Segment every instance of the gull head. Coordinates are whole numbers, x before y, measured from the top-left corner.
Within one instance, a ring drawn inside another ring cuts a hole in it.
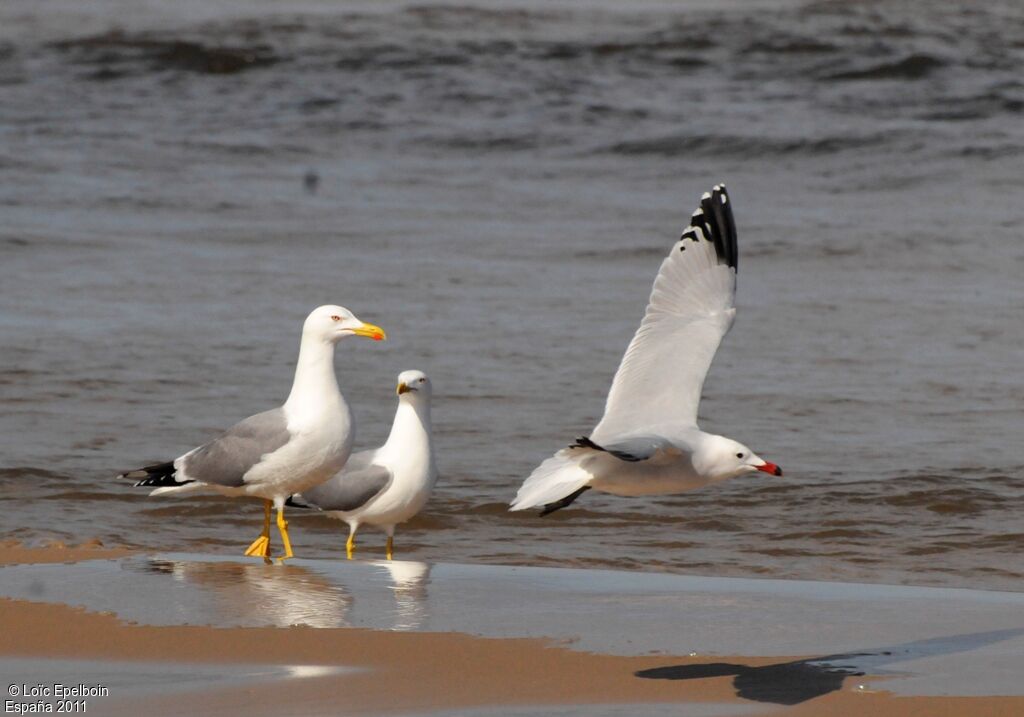
[[[396,392],[401,400],[429,400],[432,392],[432,385],[430,380],[424,372],[417,370],[408,370],[400,373],[398,377]]]
[[[348,336],[360,336],[379,341],[386,338],[385,332],[378,326],[361,321],[350,311],[343,307],[335,305],[324,305],[313,310],[305,320],[303,328],[303,336],[315,337],[332,344]]]
[[[783,475],[781,468],[775,464],[764,460],[747,447],[736,441],[722,436],[708,435],[693,455],[694,466],[701,473],[710,477],[714,480],[722,480],[759,471],[778,477]]]

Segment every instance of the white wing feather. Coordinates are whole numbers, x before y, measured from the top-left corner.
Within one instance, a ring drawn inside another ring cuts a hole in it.
[[[613,381],[603,417],[590,436],[598,444],[661,425],[695,426],[703,383],[720,342],[731,326],[735,315],[734,301],[736,282],[735,233],[730,210],[724,188],[716,187],[714,194],[705,195],[701,210],[694,214],[694,221],[663,262],[655,282],[643,320],[627,349]],[[715,203],[721,203],[717,218],[707,217]]]
[[[580,460],[584,457],[571,449],[567,448],[561,450],[538,466],[522,485],[511,505],[510,510],[517,511],[547,504],[558,500],[586,485],[593,476],[580,465]]]

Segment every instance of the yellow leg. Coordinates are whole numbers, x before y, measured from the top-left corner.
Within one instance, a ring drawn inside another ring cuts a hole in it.
[[[287,529],[288,524],[284,517],[284,510],[283,506],[278,508],[277,519],[277,526],[281,536],[284,547],[284,552],[283,559],[292,558],[293,554]]]
[[[386,539],[386,556],[387,560],[392,560],[393,556],[393,537],[389,535]]]
[[[268,558],[270,554],[270,525],[272,502],[268,500],[264,500],[264,525],[263,530],[259,537],[251,544],[244,554],[247,556],[252,556]]]
[[[346,551],[347,559],[352,560],[355,549],[355,531],[351,531],[348,538],[346,542]]]

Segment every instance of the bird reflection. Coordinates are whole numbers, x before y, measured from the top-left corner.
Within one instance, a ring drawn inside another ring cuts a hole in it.
[[[877,675],[885,671],[877,669],[888,664],[927,657],[965,652],[1023,635],[1024,629],[1009,629],[928,639],[854,653],[837,654],[756,667],[727,663],[713,663],[667,666],[638,671],[635,676],[651,679],[688,680],[735,675],[733,684],[739,697],[759,702],[787,705],[795,705],[841,689],[845,677],[865,674],[866,669]]]
[[[427,588],[431,566],[426,563],[415,561],[382,561],[373,563],[375,567],[388,573],[392,583],[391,587],[396,601],[395,621],[391,629],[398,631],[414,630],[422,626],[428,615],[427,600]]]
[[[269,565],[261,563],[252,563],[158,560],[149,560],[148,570],[170,574],[177,580],[201,587],[215,594],[218,603],[228,621],[243,620],[247,624],[272,625],[282,627],[300,624],[318,628],[348,627],[348,615],[353,602],[349,591],[320,574],[297,565]]]
[[[214,596],[216,615],[220,622],[230,624],[288,626],[300,624],[318,628],[350,627],[354,625],[401,631],[417,630],[429,617],[426,592],[432,565],[415,561],[382,561],[368,564],[374,573],[374,578],[361,571],[324,572],[313,566],[194,560],[150,559],[141,567],[147,572],[165,574]],[[362,609],[355,611],[357,594]],[[388,598],[385,589],[393,596],[394,604]],[[351,581],[351,589],[343,583]]]

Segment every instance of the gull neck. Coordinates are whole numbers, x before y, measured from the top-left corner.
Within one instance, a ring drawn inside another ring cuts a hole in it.
[[[292,388],[285,405],[289,409],[298,413],[316,412],[327,405],[337,403],[341,398],[334,367],[334,344],[318,337],[303,335],[301,342]]]

